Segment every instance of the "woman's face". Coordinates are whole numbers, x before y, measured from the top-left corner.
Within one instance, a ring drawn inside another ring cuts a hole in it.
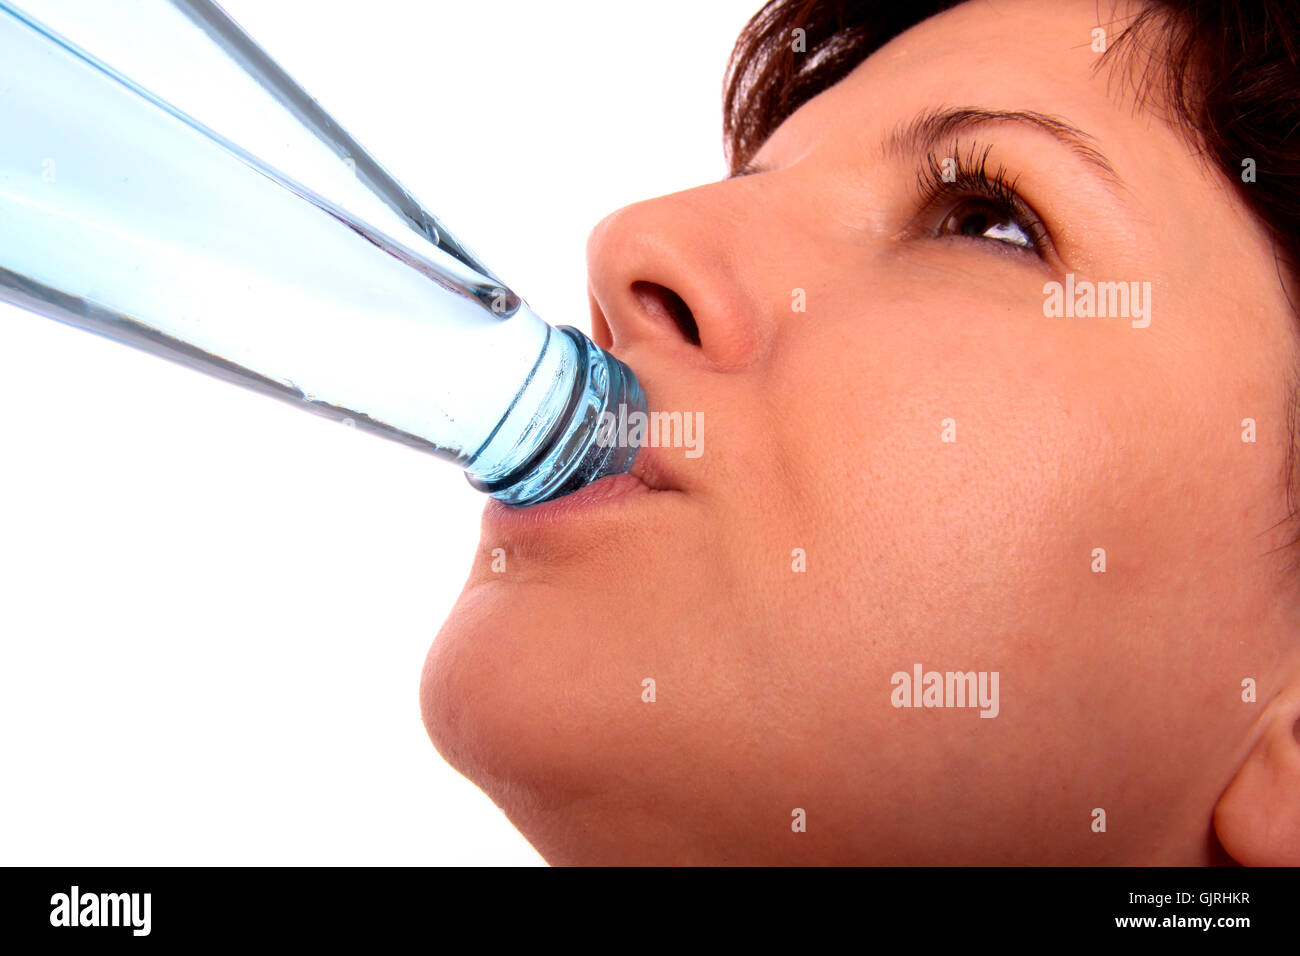
[[[1262,709],[1295,655],[1284,543],[1285,385],[1295,357],[1288,310],[1267,236],[1177,130],[1131,97],[1122,71],[1100,66],[1096,26],[1116,35],[1126,18],[1088,0],[962,5],[903,34],[787,119],[754,158],[757,172],[630,206],[599,223],[588,245],[594,338],[637,371],[653,408],[702,420],[699,448],[643,448],[640,468],[659,488],[535,520],[503,520],[490,504],[473,573],[429,654],[421,692],[426,724],[440,753],[486,791],[550,862],[1196,863],[1209,859],[1210,814],[1251,747]],[[985,706],[929,706],[901,677],[931,671],[997,674],[996,699]],[[1124,314],[1087,315],[1082,290],[1096,283],[1136,283]],[[1025,211],[971,186],[983,160],[989,177],[1003,167]],[[939,197],[924,205],[917,175],[934,161]],[[1030,114],[1026,117],[940,116],[950,109]],[[674,295],[691,311],[699,341],[683,329]],[[1259,704],[1242,702],[1242,679],[1259,681]],[[1055,315],[1047,283],[1061,283],[1061,311]]]

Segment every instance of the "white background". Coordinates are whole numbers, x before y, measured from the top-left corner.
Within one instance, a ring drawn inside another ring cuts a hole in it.
[[[483,794],[440,759],[421,725],[417,690],[423,657],[468,573],[483,502],[454,467],[37,315],[0,307],[0,863],[48,865],[241,864],[537,864],[541,859]],[[619,206],[722,177],[719,90],[734,36],[761,0],[661,0],[655,3],[222,0],[226,9],[384,165],[550,322],[588,328],[583,242],[593,224]]]

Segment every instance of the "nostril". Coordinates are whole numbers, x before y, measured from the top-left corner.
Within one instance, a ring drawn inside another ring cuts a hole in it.
[[[700,338],[697,324],[689,307],[682,298],[670,289],[652,282],[637,281],[632,284],[631,289],[646,310],[652,314],[672,321],[691,344],[700,346]]]

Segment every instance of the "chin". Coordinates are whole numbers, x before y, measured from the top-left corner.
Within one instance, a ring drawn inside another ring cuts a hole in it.
[[[609,756],[627,752],[630,720],[638,716],[618,674],[627,667],[611,657],[611,642],[603,638],[611,624],[583,601],[540,581],[470,580],[428,651],[419,690],[422,715],[430,739],[443,758],[480,788],[520,826],[517,816],[588,798],[618,780],[619,761]]]
[[[715,675],[687,650],[699,635],[687,634],[680,614],[647,614],[645,603],[621,592],[603,594],[561,583],[562,577],[481,574],[478,566],[432,644],[419,686],[422,715],[430,739],[444,759],[486,793],[549,863],[677,863],[704,860],[685,820],[697,816],[701,782],[717,774],[719,755],[700,747],[701,727],[712,723],[689,702],[716,698]],[[644,702],[642,680],[653,676],[661,689],[655,703]],[[708,737],[724,742],[734,735],[722,732]]]

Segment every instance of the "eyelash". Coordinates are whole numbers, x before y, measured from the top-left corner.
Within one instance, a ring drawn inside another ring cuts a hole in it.
[[[999,166],[990,173],[987,161],[992,145],[972,146],[964,159],[955,143],[950,152],[942,159],[932,151],[927,153],[918,172],[918,185],[920,189],[923,215],[945,209],[943,223],[963,201],[979,200],[1020,227],[1032,244],[1032,249],[995,239],[974,237],[977,241],[1009,247],[1010,251],[1031,253],[1043,258],[1051,241],[1040,218],[1015,190],[1017,179],[1008,179],[1006,166]],[[951,182],[944,179],[943,159],[952,160]]]

